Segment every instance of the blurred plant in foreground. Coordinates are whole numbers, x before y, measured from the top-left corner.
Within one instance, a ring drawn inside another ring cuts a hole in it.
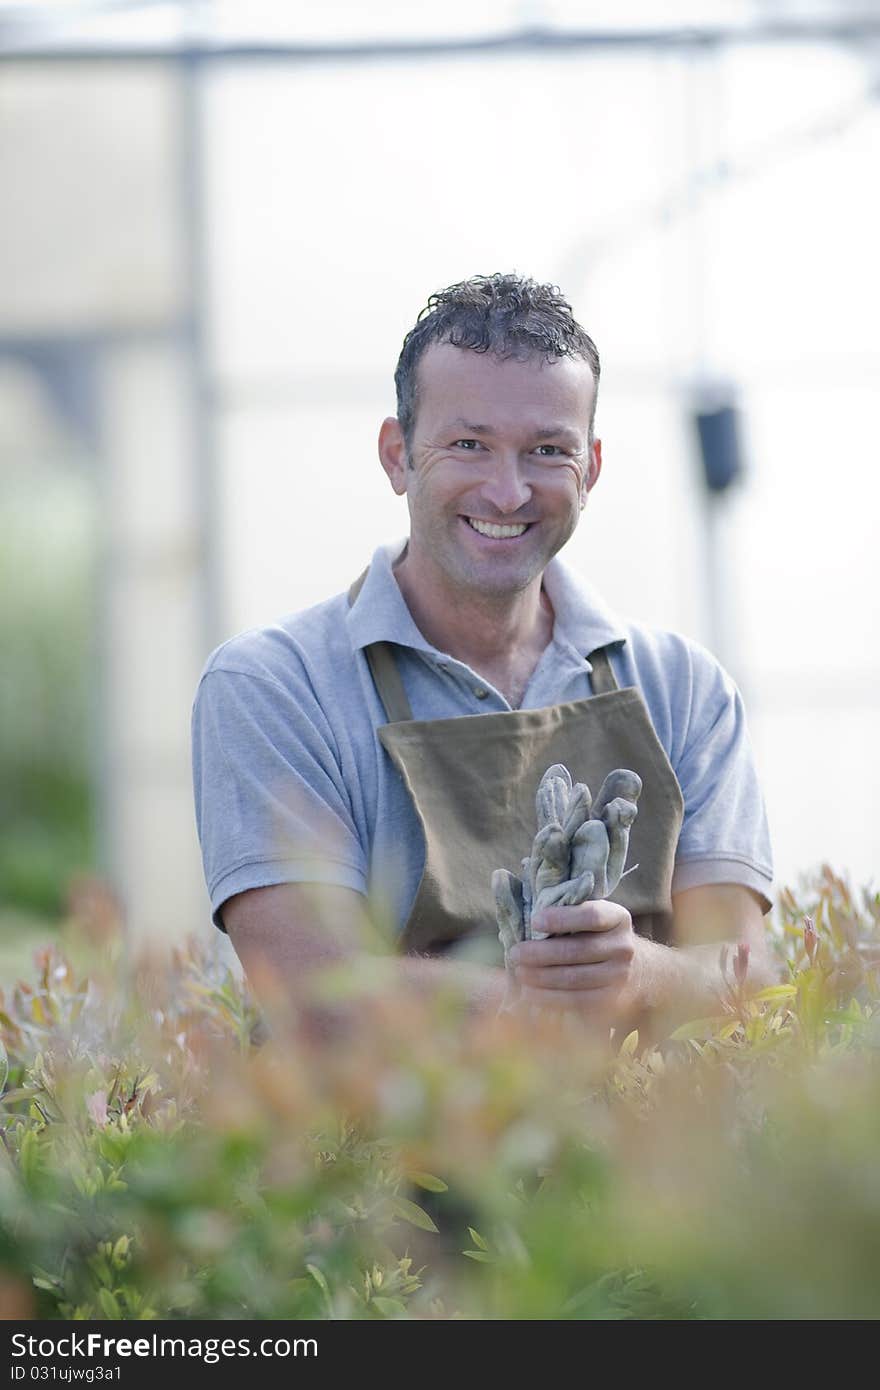
[[[89,868],[95,860],[91,718],[94,705],[96,614],[95,573],[95,503],[86,470],[71,466],[5,467],[0,490],[0,681],[0,915],[6,910],[16,928],[22,919],[55,920],[61,912],[69,876]]]
[[[358,1016],[358,1031],[334,1045],[261,1040],[260,1018],[242,985],[194,944],[166,959],[131,961],[107,927],[40,954],[34,981],[16,985],[0,1002],[5,1087],[0,1114],[0,1315],[71,1318],[874,1318],[880,1310],[880,898],[865,892],[859,900],[826,868],[799,901],[785,891],[772,928],[784,979],[756,993],[750,992],[747,951],[727,963],[727,990],[714,1017],[693,1022],[646,1049],[635,1033],[602,1049],[569,1020],[476,1019],[453,992],[434,1002],[384,987],[380,961]]]

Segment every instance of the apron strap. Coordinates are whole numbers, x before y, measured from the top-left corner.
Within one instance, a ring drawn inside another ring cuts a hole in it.
[[[388,722],[393,723],[413,720],[412,712],[390,644],[378,641],[363,648],[378,693],[385,710]]]
[[[594,696],[617,691],[619,687],[613,672],[608,655],[607,648],[603,647],[591,652],[588,658],[592,668],[590,680]]]
[[[348,601],[349,607],[353,606],[368,575],[368,567],[360,575],[352,584],[348,591]]]
[[[377,692],[384,707],[388,723],[413,720],[412,712],[390,644],[382,641],[365,646],[364,651]],[[348,591],[349,606],[353,605],[365,581],[368,570],[364,570]]]

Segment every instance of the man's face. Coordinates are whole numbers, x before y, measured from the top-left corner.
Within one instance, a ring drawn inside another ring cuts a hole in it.
[[[501,361],[493,355],[436,343],[427,350],[418,367],[418,403],[409,462],[400,448],[394,463],[379,448],[396,492],[407,494],[411,525],[409,560],[427,577],[440,571],[456,588],[498,595],[524,591],[571,536],[601,465],[600,444],[589,445],[589,430],[596,386],[587,362],[564,358],[548,363],[539,358]]]

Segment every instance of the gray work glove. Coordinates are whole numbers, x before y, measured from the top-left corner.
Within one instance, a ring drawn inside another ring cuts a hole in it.
[[[536,801],[538,831],[530,854],[522,860],[522,878],[500,868],[491,875],[499,937],[506,957],[511,947],[520,940],[545,938],[546,934],[531,930],[532,914],[548,906],[563,906],[608,897],[616,888],[624,872],[631,827],[635,819],[642,782],[636,773],[622,768],[607,774],[595,803],[586,784],[573,784],[568,770],[559,763],[547,769],[537,790]]]

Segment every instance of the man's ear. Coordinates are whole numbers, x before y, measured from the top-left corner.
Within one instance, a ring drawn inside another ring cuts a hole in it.
[[[409,469],[406,444],[400,424],[396,417],[387,417],[381,424],[378,441],[378,450],[381,464],[389,479],[395,494],[400,495],[406,494]]]
[[[588,468],[582,484],[581,507],[585,505],[587,496],[597,482],[601,472],[602,462],[602,445],[600,439],[595,439],[590,448],[589,455]]]

